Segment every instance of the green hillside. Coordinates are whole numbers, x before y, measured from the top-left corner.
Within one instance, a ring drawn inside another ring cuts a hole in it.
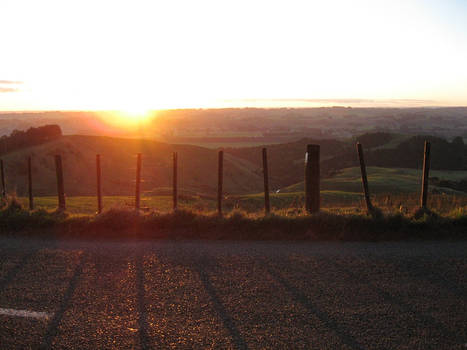
[[[66,194],[70,196],[85,195],[94,195],[96,186],[95,154],[101,154],[104,195],[132,195],[134,190],[136,159],[135,154],[143,153],[142,180],[142,191],[146,192],[161,187],[171,187],[172,175],[172,152],[178,152],[179,172],[179,186],[184,189],[202,193],[214,193],[217,188],[217,151],[190,145],[171,145],[154,141],[96,136],[65,136],[47,143],[13,152],[3,156],[6,171],[7,187],[9,193],[16,193],[21,196],[26,195],[27,181],[27,156],[33,156],[33,186],[35,195],[54,195],[56,191],[56,182],[54,154],[62,154]],[[232,155],[226,155],[224,162],[224,188],[227,193],[248,193],[260,191],[262,187],[262,176],[251,169],[249,163]]]
[[[41,196],[56,195],[56,181],[54,155],[61,154],[63,159],[65,182],[65,191],[68,196],[87,196],[95,194],[95,154],[102,154],[103,194],[109,196],[126,196],[134,194],[136,154],[143,153],[142,190],[146,195],[155,194],[162,188],[170,188],[172,184],[172,152],[178,152],[179,166],[179,189],[191,194],[213,196],[217,189],[217,150],[191,145],[173,145],[156,141],[96,136],[61,136],[63,137],[42,144],[14,151],[3,155],[5,166],[8,192],[22,196],[26,195],[27,181],[27,156],[33,156],[33,186],[35,194]],[[302,139],[296,142],[267,146],[271,191],[299,192],[303,191],[304,157],[307,143],[319,143],[321,147],[321,162],[322,190],[361,193],[360,173],[358,168],[354,140],[347,141]],[[369,165],[370,189],[372,193],[405,192],[419,191],[421,172],[416,169],[423,157],[423,137],[406,138],[401,135],[363,134],[367,146],[373,144],[373,148],[365,148],[365,156]],[[225,149],[224,174],[224,191],[227,195],[259,193],[263,190],[261,147]],[[465,147],[462,143],[433,139],[432,150],[432,169],[462,169],[463,155],[460,150]],[[431,172],[431,178],[438,178],[437,188],[445,192],[453,192],[452,188],[462,191],[466,184],[443,184],[440,180],[460,181],[467,178],[467,170],[455,170],[447,171],[435,170]],[[408,163],[414,165],[412,169],[399,165]],[[377,161],[383,164],[373,164]]]
[[[348,142],[344,142],[336,140],[318,140],[307,138],[293,142],[263,146],[240,148],[227,148],[226,152],[238,158],[245,160],[257,168],[257,173],[261,175],[262,169],[262,148],[266,147],[268,151],[268,158],[270,181],[272,188],[280,188],[298,182],[303,178],[304,170],[304,160],[307,144],[321,144],[321,160],[331,159],[337,155],[345,153],[348,149],[352,149],[353,145]],[[322,176],[327,176],[328,167],[322,170]]]
[[[374,194],[379,193],[394,193],[415,192],[420,191],[421,181],[421,171],[414,169],[395,169],[375,167],[368,167],[367,170],[370,192]],[[362,192],[360,167],[357,167],[343,169],[333,177],[321,180],[321,189],[325,191]],[[430,172],[430,178],[436,178],[454,181],[458,181],[463,179],[467,179],[467,171],[446,171],[434,170]],[[285,193],[305,191],[303,181],[280,190]],[[431,188],[442,192],[449,193],[456,192],[448,188],[433,186]]]

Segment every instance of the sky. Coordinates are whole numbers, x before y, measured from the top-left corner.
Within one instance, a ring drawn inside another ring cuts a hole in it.
[[[183,1],[55,0],[0,0],[0,110],[91,110],[96,109],[138,111],[163,108],[326,105],[467,106],[467,0],[438,0],[308,0],[304,1],[288,0]]]

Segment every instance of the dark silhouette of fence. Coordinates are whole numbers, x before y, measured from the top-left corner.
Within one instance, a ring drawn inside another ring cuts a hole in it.
[[[320,146],[311,144],[306,147],[305,160],[305,176],[304,180],[305,190],[305,209],[310,214],[318,213],[320,209],[321,198],[320,191]],[[420,208],[427,210],[429,172],[430,168],[430,143],[425,141],[423,164],[422,184],[420,202]],[[371,214],[374,209],[371,199],[362,144],[357,143],[356,147],[360,165],[363,196],[365,200],[367,211]],[[55,161],[58,204],[58,210],[66,210],[66,205],[63,168],[61,155],[55,155]],[[219,216],[223,216],[223,202],[224,194],[223,190],[224,176],[224,153],[221,149],[218,154],[217,212]],[[270,213],[269,180],[267,149],[263,147],[262,152],[264,190],[264,208],[266,216]],[[136,160],[135,199],[134,204],[135,210],[141,210],[141,193],[142,153],[137,153]],[[101,155],[96,155],[97,213],[102,213],[103,207],[101,160]],[[178,209],[178,154],[173,152],[172,197],[174,211]],[[28,183],[29,209],[34,210],[32,167],[32,158],[28,157]],[[5,179],[4,162],[0,158],[0,170],[3,199],[7,196]]]

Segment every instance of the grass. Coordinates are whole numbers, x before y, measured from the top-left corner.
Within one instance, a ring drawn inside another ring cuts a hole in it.
[[[396,193],[419,192],[421,184],[421,170],[414,169],[394,168],[367,167],[367,172],[370,190],[371,193]],[[344,169],[331,178],[323,179],[321,183],[321,189],[330,191],[361,192],[362,189],[360,168],[356,167]],[[442,171],[434,170],[430,172],[430,178],[437,178],[446,180],[457,181],[467,178],[467,171]],[[281,192],[300,192],[304,190],[304,183],[301,182],[282,189]],[[432,188],[440,192],[447,193],[457,193],[456,191],[446,188],[432,186]]]
[[[442,191],[431,186],[437,193],[430,193],[428,200],[428,210],[419,210],[419,194],[420,172],[412,169],[387,169],[370,167],[368,171],[373,203],[377,210],[371,216],[367,213],[361,192],[360,173],[358,168],[345,169],[333,179],[324,179],[322,183],[321,200],[322,212],[309,216],[304,209],[304,195],[300,183],[277,193],[270,193],[272,214],[264,216],[264,193],[242,195],[226,195],[223,201],[224,217],[216,215],[216,198],[212,196],[202,196],[197,191],[181,190],[179,197],[179,211],[172,212],[172,200],[170,188],[160,187],[142,195],[140,212],[134,211],[134,196],[104,196],[104,213],[96,215],[96,198],[91,196],[75,196],[67,198],[67,212],[57,212],[57,198],[48,196],[35,198],[36,211],[25,210],[28,203],[26,198],[11,199],[9,203],[3,203],[0,212],[0,233],[26,233],[100,238],[104,237],[153,238],[239,239],[322,240],[373,240],[455,238],[465,239],[467,231],[467,195],[453,191]],[[467,177],[467,172],[445,171],[441,172],[433,171],[431,176],[445,179],[456,180]]]
[[[321,206],[325,211],[340,214],[358,214],[364,212],[366,207],[361,193],[354,192],[334,191],[321,191]],[[371,196],[373,205],[379,208],[386,214],[397,212],[408,213],[419,207],[419,193],[412,192],[404,193],[381,193]],[[235,210],[240,210],[250,213],[261,212],[264,208],[264,193],[246,195],[234,195],[226,196],[223,201],[223,209],[227,212]],[[467,206],[467,195],[438,193],[428,195],[428,207],[439,215],[445,215],[453,210]],[[184,191],[179,196],[178,205],[180,209],[191,210],[198,212],[210,212],[216,210],[217,206],[216,197],[202,196],[193,192]],[[288,210],[304,210],[304,192],[291,192],[289,193],[274,193],[270,194],[271,207],[274,211],[282,213]],[[141,208],[143,212],[156,210],[160,212],[168,212],[172,210],[172,198],[167,190],[153,191],[159,195],[149,194],[141,196]],[[72,215],[86,215],[95,214],[97,210],[97,202],[95,197],[87,196],[67,197],[67,212]],[[118,208],[123,209],[134,209],[134,196],[103,196],[103,203],[104,209]],[[53,212],[59,205],[56,197],[47,196],[34,198],[35,208]],[[24,207],[28,207],[28,199],[20,196],[17,201]]]
[[[93,214],[97,212],[97,201],[96,197],[90,196],[75,196],[66,198],[67,212],[71,214]],[[156,209],[160,211],[168,211],[172,209],[172,197],[168,195],[158,195],[156,196],[142,196],[140,206],[143,211],[152,210]],[[135,198],[132,196],[103,196],[103,207],[108,209],[116,207],[130,209],[135,207]],[[209,201],[192,196],[179,198],[179,204],[182,209],[188,207],[196,209],[199,208],[203,209],[212,207],[214,210],[214,204]],[[42,209],[49,211],[54,211],[58,206],[58,201],[56,196],[46,196],[44,197],[38,197],[34,198],[35,208]],[[25,197],[19,197],[18,200],[24,208],[28,206],[28,199]]]
[[[363,211],[335,212],[326,209],[317,214],[309,215],[300,207],[277,210],[266,216],[261,212],[250,213],[236,209],[221,217],[214,212],[210,212],[182,209],[175,212],[169,211],[164,212],[152,210],[146,212],[136,211],[127,207],[113,207],[98,215],[92,214],[73,215],[68,212],[52,211],[41,209],[31,211],[25,210],[19,201],[13,198],[8,203],[4,202],[0,212],[0,234],[16,234],[43,235],[57,237],[109,238],[180,239],[217,239],[254,240],[366,240],[370,241],[412,239],[465,239],[467,231],[467,206],[455,209],[444,215],[429,211],[412,210],[409,214],[399,211],[373,217]]]

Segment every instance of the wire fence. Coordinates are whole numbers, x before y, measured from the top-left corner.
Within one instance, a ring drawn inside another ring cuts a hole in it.
[[[442,193],[429,193],[430,143],[426,141],[423,157],[423,171],[421,175],[421,188],[419,193],[370,193],[371,184],[368,180],[362,145],[357,143],[357,153],[360,163],[362,190],[361,195],[336,193],[332,191],[320,191],[320,145],[308,145],[305,153],[304,176],[304,193],[271,193],[269,186],[269,177],[267,149],[262,148],[262,171],[264,187],[264,195],[226,195],[223,188],[224,178],[224,152],[220,149],[217,160],[217,195],[188,194],[178,189],[178,155],[175,151],[172,156],[172,169],[171,188],[167,188],[157,196],[146,196],[141,192],[142,172],[142,153],[137,153],[134,183],[134,196],[103,196],[102,188],[103,180],[101,168],[101,155],[97,154],[95,166],[96,186],[95,197],[80,196],[67,198],[65,192],[63,168],[61,155],[54,155],[57,191],[57,197],[48,196],[34,197],[34,191],[32,171],[32,159],[28,156],[27,163],[28,195],[20,201],[32,211],[37,205],[50,209],[56,206],[57,210],[86,213],[101,213],[104,209],[119,206],[129,207],[144,211],[156,209],[162,211],[189,209],[197,211],[216,211],[218,215],[234,210],[253,212],[264,210],[266,215],[272,211],[288,214],[307,213],[312,214],[324,209],[344,212],[348,210],[366,211],[370,212],[376,207],[391,212],[398,211],[406,214],[419,208],[429,208],[442,213],[467,206],[467,196]],[[3,160],[0,160],[0,171],[3,199],[7,198],[6,182]]]

